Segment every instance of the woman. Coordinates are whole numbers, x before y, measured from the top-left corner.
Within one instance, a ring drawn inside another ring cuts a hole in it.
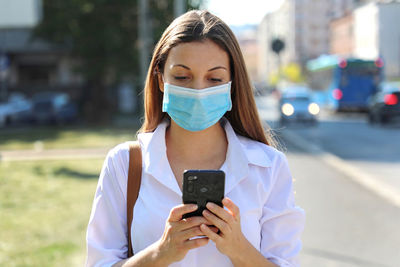
[[[87,232],[88,253],[87,266],[298,266],[298,254],[301,248],[300,236],[304,223],[304,212],[295,206],[292,187],[292,179],[284,155],[273,148],[273,139],[264,133],[257,111],[245,65],[239,46],[229,27],[218,18],[206,11],[191,11],[178,18],[166,29],[154,51],[145,86],[145,121],[138,136],[143,156],[143,167],[141,187],[134,211],[132,229],[126,229],[126,189],[129,155],[127,143],[119,145],[109,152],[101,173]],[[182,172],[187,169],[222,169],[226,174],[224,209],[209,202],[202,216],[181,219],[183,215],[196,210],[196,205],[182,205]],[[127,230],[132,232],[132,244],[135,255],[127,260]]]

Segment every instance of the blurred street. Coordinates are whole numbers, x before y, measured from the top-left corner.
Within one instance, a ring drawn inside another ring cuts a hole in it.
[[[306,227],[303,237],[303,249],[301,257],[302,266],[400,266],[400,233],[398,229],[400,222],[400,182],[399,178],[400,168],[400,142],[396,141],[400,136],[400,125],[383,126],[369,126],[365,114],[333,114],[322,111],[318,126],[302,125],[300,124],[280,127],[277,122],[279,112],[275,98],[262,96],[257,98],[257,103],[261,117],[268,122],[286,148],[290,167],[295,180],[296,202],[306,211],[307,219]]]

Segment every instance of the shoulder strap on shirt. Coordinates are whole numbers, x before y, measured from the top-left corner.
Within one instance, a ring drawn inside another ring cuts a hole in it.
[[[139,193],[141,181],[142,167],[142,158],[140,145],[138,141],[136,141],[129,144],[129,167],[128,171],[127,192],[127,223],[128,229],[127,227],[128,237],[128,258],[134,255],[132,246],[131,237],[131,228],[133,217],[133,209]]]

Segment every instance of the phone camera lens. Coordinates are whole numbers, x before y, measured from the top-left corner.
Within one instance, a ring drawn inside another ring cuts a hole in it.
[[[197,178],[197,176],[189,176],[188,179],[190,181],[196,180]]]

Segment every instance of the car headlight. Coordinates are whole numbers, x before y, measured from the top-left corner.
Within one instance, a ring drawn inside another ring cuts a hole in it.
[[[285,105],[282,105],[281,109],[283,114],[287,116],[291,116],[294,112],[294,108],[291,104],[287,103],[283,104]]]
[[[316,115],[320,112],[320,108],[319,108],[318,104],[314,103],[310,103],[308,107],[309,114],[310,112],[312,115]]]

